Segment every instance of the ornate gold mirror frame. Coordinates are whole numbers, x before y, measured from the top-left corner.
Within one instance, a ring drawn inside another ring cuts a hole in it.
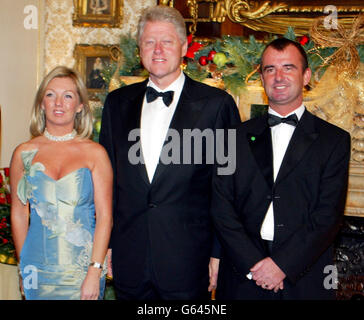
[[[308,0],[304,1],[296,0],[284,0],[280,1],[260,0],[185,0],[190,16],[186,21],[192,23],[189,31],[193,34],[196,30],[198,22],[224,22],[227,16],[232,22],[241,24],[241,25],[256,31],[262,31],[277,34],[285,34],[289,26],[294,27],[296,35],[300,35],[307,34],[310,27],[317,16],[327,15],[328,19],[337,17],[339,23],[344,27],[352,24],[353,18],[364,11],[362,0],[346,0],[345,3],[341,0],[324,0],[320,1]],[[199,17],[199,4],[209,4],[209,17]],[[175,1],[171,0],[160,0],[161,4],[173,6]]]

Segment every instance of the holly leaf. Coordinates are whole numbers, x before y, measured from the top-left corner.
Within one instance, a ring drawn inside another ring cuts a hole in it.
[[[294,28],[290,26],[287,31],[284,35],[284,37],[290,40],[295,41],[296,41],[296,37],[295,33]]]

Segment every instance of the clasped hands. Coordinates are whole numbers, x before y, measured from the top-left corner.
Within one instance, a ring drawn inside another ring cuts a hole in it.
[[[259,287],[260,285],[263,289],[270,290],[274,290],[274,292],[278,292],[278,290],[283,290],[283,281],[286,276],[285,274],[278,266],[270,257],[266,257],[255,264],[250,270],[252,276],[252,280],[254,280]]]

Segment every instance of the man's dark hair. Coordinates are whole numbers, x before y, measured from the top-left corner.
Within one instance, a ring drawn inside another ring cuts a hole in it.
[[[288,39],[283,37],[274,40],[269,43],[265,48],[261,56],[260,67],[260,72],[262,72],[262,59],[264,54],[267,49],[267,48],[271,47],[278,51],[283,51],[287,46],[291,45],[297,48],[301,55],[302,61],[303,71],[305,71],[308,67],[308,60],[307,55],[305,51],[301,45],[297,42]]]

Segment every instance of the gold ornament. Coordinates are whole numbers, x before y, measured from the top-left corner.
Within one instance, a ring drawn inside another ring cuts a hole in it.
[[[6,262],[8,258],[8,256],[4,254],[0,254],[0,263],[6,263]]]
[[[109,92],[110,92],[120,87],[122,83],[120,79],[120,74],[119,76],[120,69],[124,62],[124,57],[122,53],[122,52],[118,46],[114,45],[115,46],[110,47],[109,51],[112,59],[113,60],[117,62],[117,67],[113,75],[110,80],[109,85]]]
[[[357,50],[358,45],[364,44],[364,15],[360,14],[353,22],[351,30],[346,29],[338,23],[337,25],[337,29],[327,29],[319,25],[325,20],[325,16],[315,20],[311,28],[310,33],[311,39],[319,46],[323,48],[332,47],[338,48],[333,55],[324,60],[324,65],[331,64],[336,66],[340,71],[340,76],[352,76],[357,71],[360,61],[359,54]]]

